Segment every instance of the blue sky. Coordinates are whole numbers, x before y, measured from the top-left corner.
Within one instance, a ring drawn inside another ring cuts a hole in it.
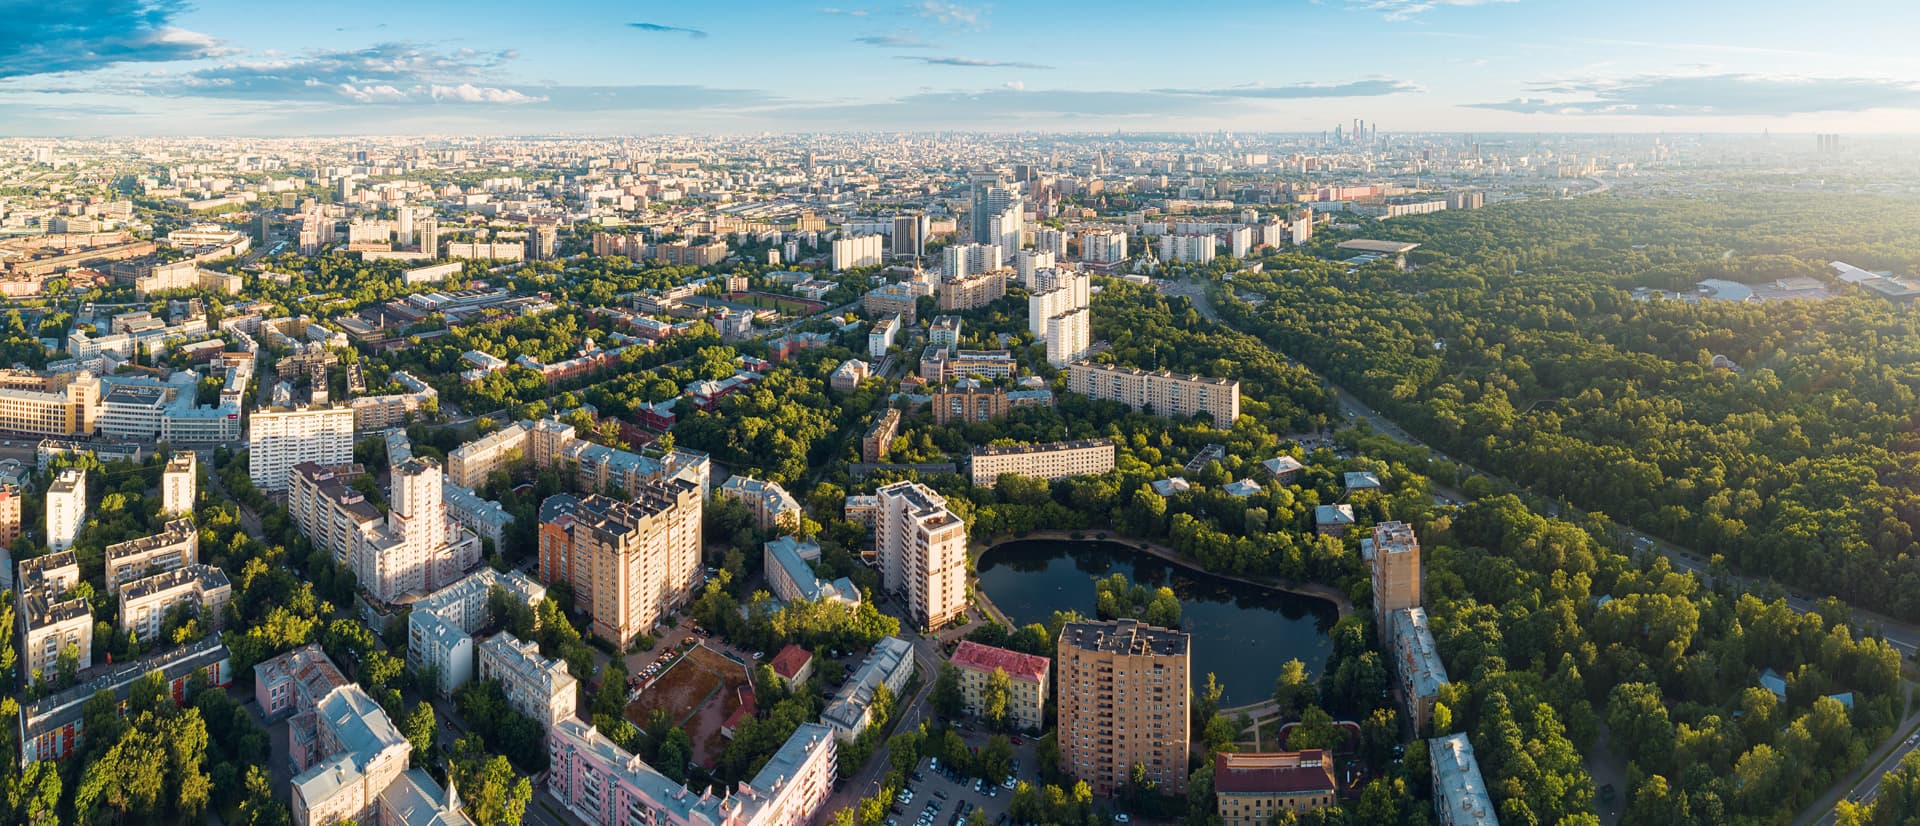
[[[1226,0],[1179,4],[1128,0],[978,3],[961,0],[664,3],[575,0],[440,3],[351,0],[312,4],[224,0],[0,0],[0,134],[627,134],[969,129],[1318,131],[1362,117],[1386,131],[1571,132],[1920,132],[1920,59],[1905,41],[1920,25],[1920,7],[1898,0],[1824,4],[1719,0]]]

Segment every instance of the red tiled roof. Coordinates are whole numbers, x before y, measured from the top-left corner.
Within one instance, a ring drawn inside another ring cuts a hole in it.
[[[1268,794],[1285,793],[1334,792],[1336,787],[1330,759],[1322,750],[1306,750],[1298,752],[1219,754],[1216,761],[1214,782],[1216,793]]]
[[[795,644],[787,644],[774,658],[770,664],[773,671],[784,679],[791,679],[810,662],[811,656],[809,652]]]
[[[952,656],[950,661],[955,667],[968,668],[988,672],[998,669],[1005,671],[1009,677],[1035,683],[1044,682],[1051,664],[1047,658],[984,645],[968,640],[963,640]]]

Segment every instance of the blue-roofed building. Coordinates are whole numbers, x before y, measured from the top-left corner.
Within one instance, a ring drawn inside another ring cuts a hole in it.
[[[1171,477],[1152,482],[1151,486],[1155,493],[1163,497],[1167,497],[1190,490],[1192,486],[1187,480],[1181,477]]]
[[[1369,471],[1352,471],[1344,474],[1344,483],[1346,491],[1377,489],[1381,487],[1381,483],[1377,475]]]
[[[1401,696],[1416,730],[1424,728],[1430,718],[1440,688],[1450,681],[1439,656],[1423,608],[1414,607],[1394,611],[1391,617],[1391,654],[1395,661]]]
[[[484,498],[470,489],[443,479],[442,489],[443,503],[449,517],[470,529],[477,535],[492,542],[496,550],[500,548],[504,531],[513,523],[513,516],[498,502]]]
[[[830,582],[820,579],[809,564],[809,560],[817,560],[821,552],[820,544],[811,540],[802,540],[792,536],[783,536],[763,544],[764,571],[771,589],[775,596],[785,601],[803,600],[807,601],[832,600],[857,608],[861,599],[860,592],[850,579],[842,577]]]
[[[1302,463],[1290,456],[1281,456],[1263,461],[1262,465],[1275,480],[1284,484],[1290,484],[1297,481],[1304,469]]]
[[[1772,693],[1783,702],[1786,698],[1786,690],[1787,686],[1784,677],[1772,668],[1763,670],[1759,678],[1759,685]]]
[[[1335,505],[1318,505],[1315,510],[1315,524],[1317,533],[1323,535],[1342,536],[1354,523],[1355,518],[1352,506],[1344,503]]]
[[[1243,498],[1259,492],[1263,489],[1260,484],[1250,478],[1231,482],[1222,486],[1221,490],[1229,495]]]
[[[1434,738],[1428,741],[1433,793],[1433,802],[1438,822],[1444,826],[1497,826],[1498,820],[1489,794],[1481,775],[1470,741],[1465,733],[1457,733],[1446,737]]]

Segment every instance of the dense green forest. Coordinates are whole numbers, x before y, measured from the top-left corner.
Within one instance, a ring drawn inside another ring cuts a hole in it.
[[[1878,296],[1832,282],[1833,299],[1758,303],[1634,299],[1631,287],[1682,288],[1706,277],[1762,283],[1785,277],[1823,274],[1829,260],[1905,272],[1920,261],[1920,211],[1902,202],[1866,198],[1753,196],[1739,200],[1657,201],[1607,199],[1517,204],[1382,223],[1369,233],[1423,243],[1410,273],[1384,263],[1354,268],[1301,256],[1272,256],[1262,273],[1239,275],[1213,293],[1224,318],[1307,363],[1458,458],[1710,555],[1723,554],[1736,568],[1909,618],[1920,617],[1920,561],[1913,554],[1919,511],[1915,401],[1920,382],[1920,314]],[[1738,370],[1713,367],[1716,354],[1730,359]]]

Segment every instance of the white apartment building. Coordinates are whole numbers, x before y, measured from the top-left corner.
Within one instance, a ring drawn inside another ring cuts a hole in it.
[[[1228,253],[1230,257],[1237,259],[1245,259],[1252,248],[1254,243],[1254,228],[1250,226],[1240,226],[1228,231]]]
[[[87,475],[84,470],[69,468],[62,470],[49,487],[46,498],[46,524],[47,542],[50,549],[57,552],[71,548],[87,511]]]
[[[471,633],[486,623],[488,597],[494,587],[499,587],[513,599],[532,607],[545,598],[546,588],[518,570],[503,575],[484,566],[468,576],[417,601],[408,617],[409,644],[407,650],[407,661],[417,670],[431,669],[438,677],[440,691],[448,694],[474,677],[476,650]]]
[[[195,501],[197,480],[197,455],[190,451],[176,451],[169,460],[162,477],[163,515],[191,515]]]
[[[942,252],[941,279],[947,281],[960,280],[972,275],[997,271],[1003,268],[1003,250],[999,245],[981,243],[951,245]]]
[[[1083,308],[1047,319],[1044,339],[1047,346],[1046,358],[1049,364],[1058,368],[1085,357],[1091,349],[1091,309]]]
[[[1051,284],[1050,288],[1036,290],[1029,297],[1029,331],[1036,337],[1044,337],[1047,319],[1090,306],[1090,278],[1084,275],[1051,271],[1044,271],[1037,279],[1039,283]]]
[[[1089,230],[1079,233],[1080,247],[1080,260],[1085,263],[1107,268],[1123,263],[1127,259],[1128,237],[1126,232],[1114,230]]]
[[[1046,227],[1040,227],[1034,231],[1035,252],[1051,254],[1057,260],[1065,259],[1067,254],[1067,235],[1065,231]]]
[[[902,326],[900,315],[889,315],[875,322],[868,336],[869,356],[876,360],[883,359],[893,345]]]
[[[945,498],[923,485],[911,482],[897,482],[878,489],[882,509],[876,532],[878,553],[885,589],[904,596],[912,619],[926,628],[941,628],[965,612],[966,527],[962,521],[945,507]]]
[[[1030,290],[1035,288],[1036,273],[1053,268],[1057,265],[1058,259],[1063,256],[1047,250],[1035,249],[1037,250],[1022,250],[1015,254],[1015,267],[1018,278],[1022,286]],[[1062,236],[1062,232],[1055,230],[1043,230],[1057,237]]]
[[[831,245],[832,270],[843,271],[855,268],[878,266],[882,263],[885,237],[877,234],[843,236],[834,240]]]
[[[1218,239],[1214,234],[1207,234],[1179,234],[1163,235],[1160,240],[1160,258],[1165,261],[1174,261],[1203,264],[1211,261],[1218,253]]]
[[[555,723],[574,716],[577,708],[577,682],[563,660],[542,658],[536,642],[520,640],[506,631],[482,641],[478,648],[478,677],[500,681],[510,707],[540,723],[543,729],[550,730]]]
[[[1112,470],[1115,465],[1115,444],[1109,439],[1101,438],[1039,444],[975,447],[970,454],[971,482],[978,487],[993,487],[1002,474],[1012,474],[1051,481],[1067,477],[1098,474]]]
[[[262,490],[279,491],[288,489],[288,471],[296,464],[312,462],[322,466],[336,466],[351,462],[354,439],[354,410],[349,406],[263,410],[251,414],[248,433],[250,478]]]

